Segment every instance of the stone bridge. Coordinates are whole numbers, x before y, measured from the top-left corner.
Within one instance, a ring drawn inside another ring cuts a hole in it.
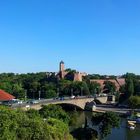
[[[40,104],[34,104],[29,106],[31,107],[21,107],[26,110],[27,109],[29,108],[38,110],[41,109],[42,105],[57,104],[59,105],[66,104],[74,106],[83,110],[93,110],[93,106],[96,105],[96,104],[94,100],[94,98],[80,98],[78,99],[61,100],[54,100],[38,103]],[[107,97],[99,97],[95,99],[100,101],[98,102],[105,103],[107,102]]]
[[[63,100],[59,100],[47,102],[40,103],[38,104],[34,104],[30,106],[30,108],[38,110],[41,109],[42,105],[56,104],[61,105],[62,104],[66,104],[70,105],[75,106],[83,110],[85,109],[86,104],[91,102],[94,101],[94,98],[85,98],[83,99],[77,99]]]

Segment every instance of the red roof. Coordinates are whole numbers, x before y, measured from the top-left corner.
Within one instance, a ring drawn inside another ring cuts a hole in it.
[[[104,88],[104,83],[105,81],[109,81],[115,84],[115,85],[118,91],[120,87],[120,86],[116,80],[114,79],[104,79],[106,80],[102,79],[98,79],[100,80],[96,79],[94,80],[90,80],[90,82],[96,82],[100,84],[102,89]]]
[[[0,89],[0,101],[4,101],[11,100],[15,98],[14,96]]]
[[[121,78],[117,79],[117,80],[120,86],[125,85],[125,79],[124,78]]]

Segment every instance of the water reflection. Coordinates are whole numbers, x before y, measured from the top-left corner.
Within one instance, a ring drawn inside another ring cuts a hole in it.
[[[140,140],[140,125],[137,125],[136,129],[132,131],[133,130],[129,130],[126,126],[127,126],[126,123],[126,119],[122,118],[121,119],[121,123],[120,128],[118,128],[112,129],[112,133],[105,138],[104,140]],[[92,126],[91,118],[92,118],[93,113],[91,112],[70,112],[71,116],[70,114],[71,117],[74,115],[73,119],[72,119],[70,128],[71,132],[77,132],[77,133],[79,132],[82,138],[77,139],[80,140],[88,140],[83,138],[83,134],[85,131],[83,130],[85,125],[85,118],[87,118],[87,124],[89,127],[94,129],[97,130],[97,128]],[[96,135],[96,131],[93,132],[95,136]],[[93,137],[93,139],[95,139],[94,135]]]

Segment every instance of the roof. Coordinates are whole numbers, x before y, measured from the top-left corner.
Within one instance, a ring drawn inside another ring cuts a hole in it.
[[[118,82],[120,86],[125,85],[125,79],[124,78],[121,78],[117,79],[117,81]]]
[[[109,81],[115,84],[115,85],[117,89],[118,91],[120,87],[122,84],[123,86],[124,81],[122,80],[123,81],[119,80],[121,81],[117,81],[114,79],[104,79],[106,80],[102,79],[93,79],[95,80],[90,80],[90,82],[96,82],[100,84],[102,89],[104,88],[104,83],[105,81]],[[122,82],[122,83],[121,84],[121,82]]]
[[[0,89],[0,101],[4,101],[11,100],[15,98],[14,96],[8,93],[3,90]]]
[[[60,61],[60,64],[64,64],[64,61]]]

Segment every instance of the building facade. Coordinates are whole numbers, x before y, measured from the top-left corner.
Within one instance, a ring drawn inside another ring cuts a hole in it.
[[[61,61],[59,65],[59,71],[58,75],[59,79],[66,79],[74,81],[82,81],[83,80],[83,76],[84,76],[88,75],[86,73],[82,73],[77,71],[66,71],[65,69],[65,65],[63,61]]]

